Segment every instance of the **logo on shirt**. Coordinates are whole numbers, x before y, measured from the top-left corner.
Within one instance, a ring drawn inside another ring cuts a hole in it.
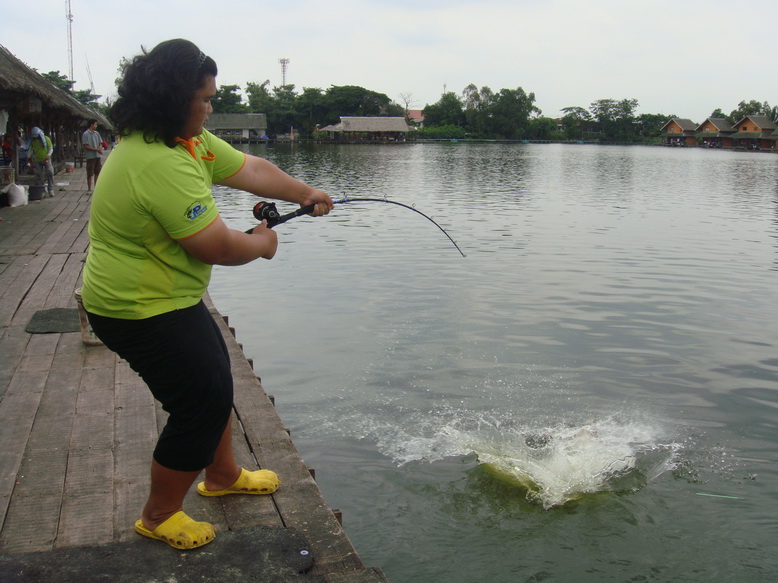
[[[185,214],[188,220],[194,220],[204,213],[208,210],[207,206],[198,201],[189,206]]]

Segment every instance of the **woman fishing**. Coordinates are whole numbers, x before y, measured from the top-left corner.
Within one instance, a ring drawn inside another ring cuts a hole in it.
[[[233,455],[231,425],[233,385],[227,347],[203,300],[213,265],[241,265],[259,258],[272,259],[277,249],[277,236],[264,221],[248,233],[229,229],[221,219],[210,189],[215,183],[259,195],[311,207],[311,216],[329,214],[334,202],[327,194],[298,181],[264,159],[243,154],[204,129],[216,89],[217,64],[186,39],[164,41],[149,52],[145,50],[125,65],[118,96],[108,115],[123,139],[107,159],[93,194],[89,227],[90,247],[83,275],[82,300],[96,335],[140,375],[169,416],[152,455],[150,494],[135,527],[137,533],[181,549],[196,548],[211,541],[216,536],[212,524],[196,521],[183,512],[184,497],[202,470],[206,472],[196,491],[205,497],[233,494],[271,494],[281,485],[277,475],[268,469],[250,471],[238,466]]]

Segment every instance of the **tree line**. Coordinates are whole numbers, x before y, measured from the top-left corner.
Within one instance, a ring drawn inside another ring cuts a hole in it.
[[[424,127],[412,135],[418,138],[437,139],[487,139],[622,142],[655,142],[661,138],[663,125],[678,115],[636,113],[640,102],[633,98],[596,100],[586,108],[579,106],[564,107],[560,118],[545,117],[537,106],[535,94],[527,92],[521,87],[496,91],[470,84],[459,95],[453,92],[444,92],[438,101],[423,108]],[[221,85],[211,103],[215,113],[264,113],[267,119],[269,135],[286,134],[293,128],[303,137],[313,137],[322,127],[338,123],[341,116],[373,117],[378,116],[406,117],[412,101],[412,94],[401,94],[402,104],[392,101],[387,95],[356,86],[332,86],[327,89],[305,88],[299,94],[293,84],[270,87],[270,80],[260,83],[248,82],[242,95],[240,85]],[[770,106],[767,101],[743,100],[727,115],[718,107],[709,117],[723,118],[734,124],[747,115],[767,116],[774,121],[778,119],[778,106]],[[106,115],[111,102],[97,103],[101,96],[93,94],[91,90],[73,91],[74,82],[58,71],[52,71],[42,76],[84,104]]]

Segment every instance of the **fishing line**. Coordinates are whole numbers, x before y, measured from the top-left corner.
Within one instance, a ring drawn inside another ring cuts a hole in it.
[[[277,225],[286,222],[290,219],[311,213],[314,209],[314,205],[309,205],[298,209],[282,216],[277,209],[275,203],[263,201],[256,204],[253,208],[254,217],[259,221],[266,220],[268,227],[272,228]],[[444,233],[462,256],[466,256],[445,229],[429,216],[412,206],[385,198],[349,197],[344,196],[342,199],[333,201],[336,204],[342,204],[352,202],[381,202],[396,205],[410,210],[419,214],[435,225],[440,231]],[[252,229],[246,232],[250,233]]]

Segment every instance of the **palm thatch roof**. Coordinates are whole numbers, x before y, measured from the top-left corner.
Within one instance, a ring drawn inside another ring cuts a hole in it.
[[[321,131],[342,132],[398,132],[402,133],[411,131],[404,117],[340,117],[340,123],[322,128]]]
[[[12,106],[17,106],[32,97],[38,100],[48,108],[60,111],[72,117],[87,119],[94,118],[103,126],[109,127],[112,125],[102,115],[78,101],[71,95],[57,87],[20,60],[5,47],[0,44],[0,108],[8,108]]]

